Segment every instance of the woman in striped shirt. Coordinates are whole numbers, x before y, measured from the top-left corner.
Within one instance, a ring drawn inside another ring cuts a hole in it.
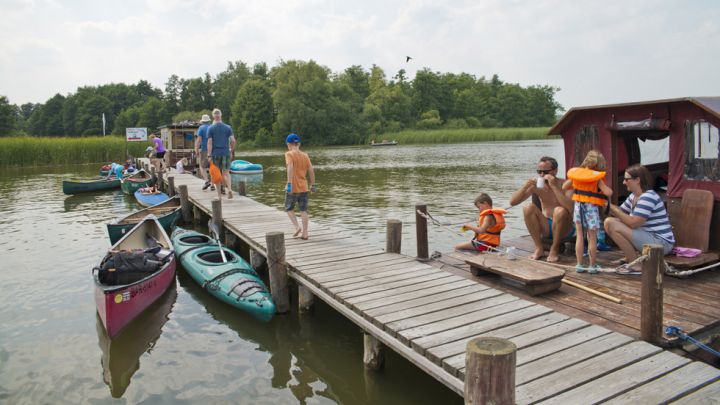
[[[675,240],[665,207],[660,197],[653,189],[653,181],[649,170],[644,166],[637,164],[629,167],[625,170],[623,182],[631,193],[621,206],[610,205],[610,214],[613,216],[606,219],[604,225],[606,232],[624,253],[625,257],[623,261],[630,263],[638,257],[638,253],[645,244],[655,244],[663,246],[664,253],[668,254],[675,244]],[[632,270],[639,270],[640,265],[634,267]]]

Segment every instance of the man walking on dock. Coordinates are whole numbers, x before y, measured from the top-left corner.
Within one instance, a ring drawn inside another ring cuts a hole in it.
[[[286,137],[286,143],[288,150],[285,154],[285,158],[287,169],[287,181],[285,203],[285,209],[295,229],[294,237],[302,233],[301,239],[308,240],[308,233],[309,219],[307,210],[308,208],[308,198],[309,192],[316,192],[314,170],[308,155],[300,150],[300,139],[298,135],[292,133]],[[297,202],[301,214],[302,224],[301,228],[299,224],[293,208]]]
[[[218,199],[221,199],[222,186],[224,185],[227,189],[228,199],[233,199],[229,170],[230,166],[231,152],[235,146],[235,140],[232,130],[230,126],[222,122],[222,111],[216,108],[212,112],[214,123],[208,128],[208,153],[212,163],[220,169],[222,173],[222,179],[219,187],[217,187]]]
[[[206,181],[202,189],[205,190],[211,186],[208,171],[209,167],[208,154],[208,130],[210,126],[211,119],[207,114],[203,114],[200,121],[201,123],[197,133],[197,138],[195,146],[195,153],[197,157],[197,161],[199,162],[199,171],[202,178]],[[214,190],[213,186],[212,190]]]

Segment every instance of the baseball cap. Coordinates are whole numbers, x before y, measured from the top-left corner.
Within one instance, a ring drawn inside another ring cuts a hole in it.
[[[286,143],[299,143],[301,142],[300,138],[297,134],[293,133],[292,133],[288,135],[286,139]]]

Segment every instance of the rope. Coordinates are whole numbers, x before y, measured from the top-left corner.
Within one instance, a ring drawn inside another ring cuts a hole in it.
[[[720,266],[720,262],[715,263],[707,266],[695,269],[683,271],[678,270],[674,268],[665,262],[665,274],[676,277],[686,277],[696,273]]]
[[[716,356],[716,357],[720,357],[720,352],[719,352],[697,340],[690,336],[686,333],[680,328],[675,326],[669,326],[665,328],[665,333],[670,336],[676,336],[682,341],[688,341],[695,345],[699,348],[704,350]]]

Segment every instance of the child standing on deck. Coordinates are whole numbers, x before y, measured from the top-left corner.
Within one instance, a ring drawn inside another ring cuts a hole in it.
[[[466,223],[462,229],[475,231],[475,237],[470,241],[461,243],[455,246],[455,250],[464,250],[487,251],[500,245],[500,233],[505,228],[504,209],[493,209],[491,197],[485,193],[480,193],[475,199],[474,204],[479,211],[478,224]]]
[[[571,168],[567,174],[568,179],[563,185],[563,190],[573,189],[574,212],[573,217],[576,229],[576,244],[575,249],[577,262],[576,267],[576,272],[581,273],[587,271],[592,274],[599,272],[599,267],[596,263],[597,249],[597,231],[601,226],[599,207],[606,207],[609,198],[612,194],[612,190],[604,183],[606,159],[598,150],[590,150],[579,168]],[[585,267],[583,263],[584,241],[584,230],[587,235],[588,245],[589,266]]]

